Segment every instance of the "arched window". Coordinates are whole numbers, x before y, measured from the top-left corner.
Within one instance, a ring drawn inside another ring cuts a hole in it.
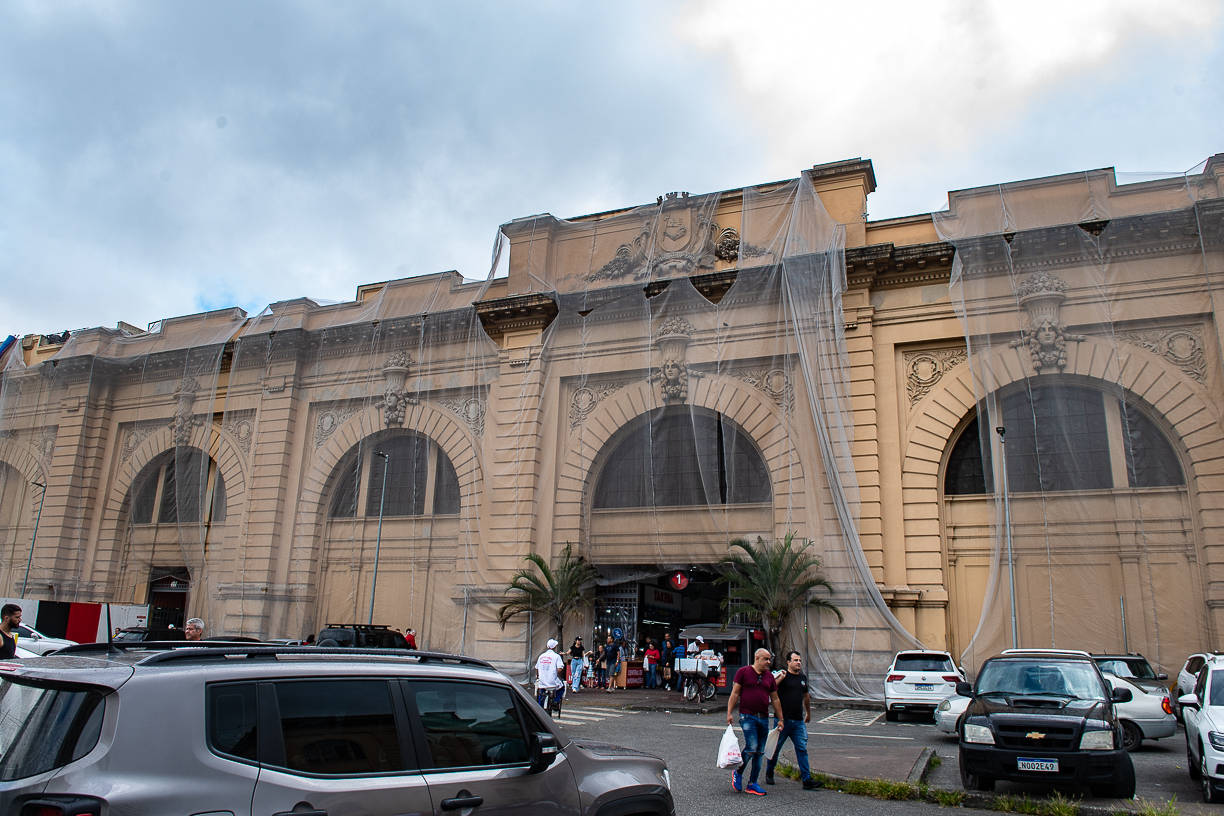
[[[1001,399],[1009,489],[1014,492],[1067,491],[1127,487],[1136,488],[1184,485],[1184,475],[1172,446],[1150,418],[1134,403],[1107,397],[1103,392],[1079,386],[1053,385],[1013,391]],[[946,496],[993,492],[990,451],[983,457],[978,416],[966,426],[953,446],[945,474],[944,488]],[[1114,463],[1125,462],[1126,484],[1115,478]],[[992,445],[997,445],[997,433],[992,425],[990,435]]]
[[[368,440],[347,452],[333,472],[329,516],[336,518],[355,518],[360,507],[365,517],[378,516],[381,510],[383,516],[455,515],[460,511],[460,493],[456,471],[447,455],[431,439],[412,432],[404,432],[378,439]],[[384,467],[386,471],[386,497],[383,501]],[[369,476],[362,480],[363,472]]]
[[[129,493],[130,522],[137,524],[150,524],[199,523],[204,521],[223,522],[226,517],[226,496],[223,476],[212,459],[196,448],[179,448],[161,454],[146,466],[137,477]]]
[[[768,502],[772,496],[770,474],[755,445],[731,420],[711,412],[677,409],[653,415],[650,420],[624,430],[609,443],[611,449],[594,491],[593,505],[595,509],[635,507],[737,504]]]

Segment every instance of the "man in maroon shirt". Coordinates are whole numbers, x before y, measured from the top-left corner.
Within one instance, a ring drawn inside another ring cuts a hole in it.
[[[732,724],[737,704],[739,711],[739,719],[745,742],[742,765],[733,774],[732,787],[737,792],[745,791],[754,795],[765,796],[766,792],[757,782],[761,767],[761,760],[769,726],[768,713],[772,705],[780,731],[785,725],[776,682],[771,671],[772,655],[766,648],[755,651],[753,664],[739,669],[734,676],[732,690],[728,700],[727,717],[728,725]],[[745,788],[743,782],[743,771],[751,760],[751,765],[749,782]]]

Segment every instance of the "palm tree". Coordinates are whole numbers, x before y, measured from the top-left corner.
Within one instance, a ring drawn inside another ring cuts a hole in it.
[[[571,543],[566,543],[555,567],[550,567],[543,557],[533,552],[523,557],[531,566],[520,569],[514,574],[505,594],[510,598],[498,609],[497,618],[503,630],[510,619],[521,613],[530,612],[546,615],[555,627],[557,641],[564,643],[563,626],[566,619],[578,608],[592,602],[591,590],[598,576],[596,569],[580,555],[574,554]]]
[[[794,532],[788,532],[781,541],[767,542],[759,536],[755,545],[743,539],[733,540],[730,545],[731,552],[718,562],[719,582],[729,586],[729,597],[721,602],[727,618],[743,613],[751,620],[758,621],[765,633],[767,648],[777,657],[776,648],[786,642],[784,636],[790,617],[805,606],[833,612],[841,623],[843,616],[839,608],[829,600],[813,594],[815,590],[825,590],[830,596],[834,594],[833,587],[819,571],[821,559],[810,550],[812,542],[807,539],[796,540]]]

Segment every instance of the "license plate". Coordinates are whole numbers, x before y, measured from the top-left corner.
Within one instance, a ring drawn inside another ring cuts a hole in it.
[[[1027,758],[1021,757],[1017,759],[1017,769],[1023,771],[1048,772],[1058,773],[1059,769],[1059,764],[1057,759],[1049,759]]]
[[[914,688],[918,691],[934,691],[934,684],[928,683],[916,683]]]

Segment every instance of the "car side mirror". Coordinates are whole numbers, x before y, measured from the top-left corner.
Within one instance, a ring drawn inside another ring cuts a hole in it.
[[[972,697],[972,685],[964,680],[960,682],[956,683],[956,693],[961,696]]]
[[[555,760],[560,750],[559,743],[556,736],[549,732],[535,732],[531,742],[531,761],[529,769],[531,773],[539,773],[551,766]]]
[[[1178,698],[1178,705],[1184,708],[1190,708],[1198,710],[1200,706],[1199,700],[1196,694],[1192,693],[1183,695]]]
[[[1111,702],[1116,703],[1124,703],[1132,701],[1133,695],[1129,688],[1121,687],[1113,687],[1111,684]]]
[[[1157,680],[1168,680],[1169,676],[1167,673],[1162,672],[1157,674],[1156,677]]]

